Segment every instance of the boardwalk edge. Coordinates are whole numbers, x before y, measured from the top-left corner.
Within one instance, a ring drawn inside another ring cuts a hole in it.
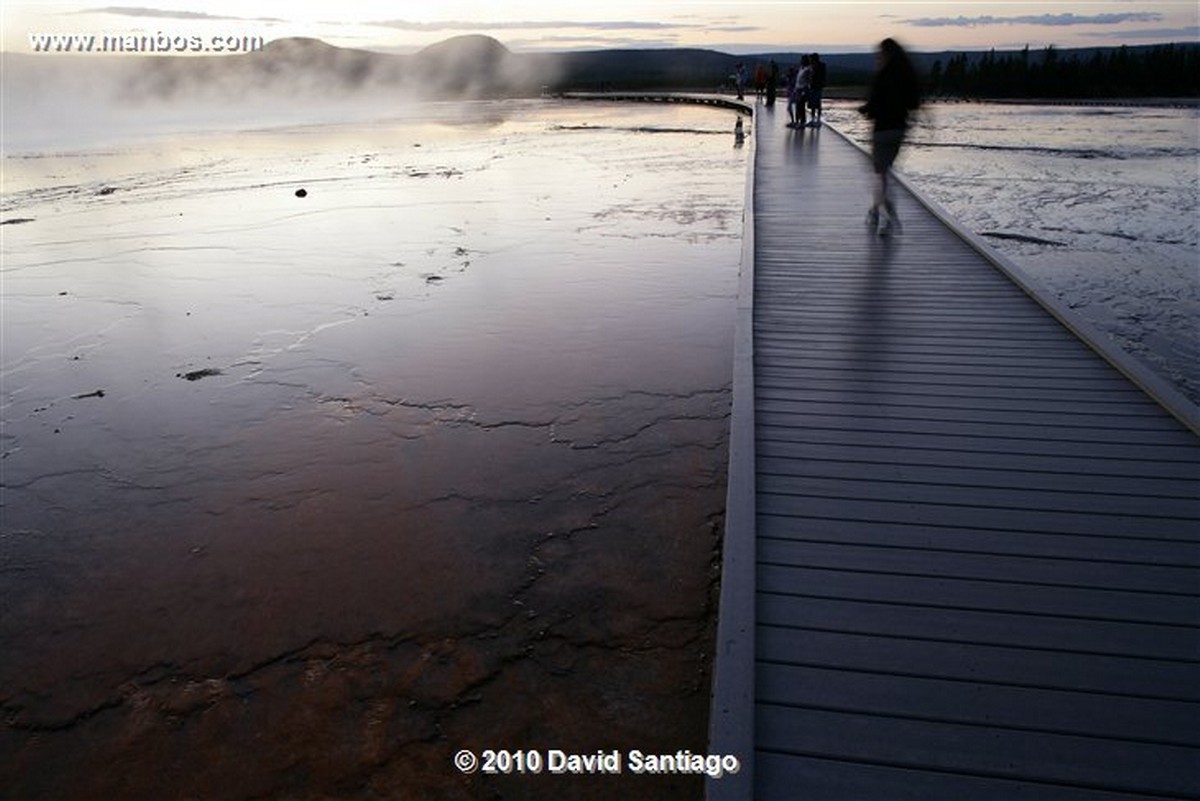
[[[744,801],[753,797],[754,777],[754,701],[756,533],[755,512],[755,419],[753,319],[754,301],[755,229],[754,207],[757,124],[748,138],[750,144],[743,218],[743,243],[739,278],[733,356],[733,380],[725,525],[709,726],[709,754],[734,754],[742,764],[739,773],[707,780],[706,797],[710,801]]]

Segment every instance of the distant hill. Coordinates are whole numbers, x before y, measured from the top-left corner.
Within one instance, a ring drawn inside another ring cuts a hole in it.
[[[554,64],[555,69],[546,71],[556,75],[556,79],[550,82],[551,88],[557,90],[594,90],[604,88],[614,90],[652,90],[656,89],[711,90],[728,83],[737,63],[745,59],[714,51],[701,49],[646,50],[626,49],[621,50],[566,53],[543,57]]]

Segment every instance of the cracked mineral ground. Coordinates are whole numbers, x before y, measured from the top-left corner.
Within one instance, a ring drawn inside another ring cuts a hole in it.
[[[12,799],[380,799],[699,798],[697,777],[460,775],[451,762],[457,749],[705,751],[726,458],[733,325],[746,163],[724,110],[530,102],[431,105],[379,123],[182,134],[89,150],[6,153],[0,210],[10,223],[3,234],[3,431],[0,435],[0,788]]]

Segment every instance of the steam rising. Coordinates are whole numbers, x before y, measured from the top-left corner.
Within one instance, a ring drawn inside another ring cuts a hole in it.
[[[315,39],[296,38],[273,41],[259,51],[244,54],[203,57],[136,55],[107,56],[3,54],[4,147],[8,152],[45,147],[96,145],[119,136],[209,126],[336,121],[386,113],[388,108],[424,99],[469,99],[536,95],[556,78],[556,61],[545,56],[514,54],[493,38],[472,35],[453,38],[412,55],[383,54],[331,46]]]

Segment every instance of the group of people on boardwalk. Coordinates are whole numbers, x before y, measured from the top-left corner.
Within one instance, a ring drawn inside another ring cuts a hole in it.
[[[881,236],[900,230],[899,221],[892,198],[890,172],[899,152],[910,122],[910,115],[920,106],[920,84],[917,72],[905,49],[893,39],[887,38],[878,45],[876,67],[866,101],[857,110],[872,121],[872,164],[876,178],[871,205],[867,214],[867,224]],[[795,66],[789,68],[784,83],[787,93],[788,128],[819,127],[823,120],[823,98],[827,80],[826,65],[817,53],[804,54]],[[766,68],[759,64],[754,73],[754,87],[759,97],[766,96],[766,105],[773,106],[779,81],[779,67],[773,59]],[[742,99],[749,76],[743,64],[739,62],[737,69],[738,98]]]
[[[823,110],[822,103],[827,74],[826,65],[817,53],[803,55],[798,64],[788,69],[784,86],[788,102],[789,126],[820,125]],[[767,106],[774,106],[780,82],[780,70],[777,62],[772,59],[768,65],[759,64],[755,68],[752,79],[756,97],[765,100]],[[733,76],[739,101],[743,99],[746,87],[752,78],[744,63],[738,62]]]

